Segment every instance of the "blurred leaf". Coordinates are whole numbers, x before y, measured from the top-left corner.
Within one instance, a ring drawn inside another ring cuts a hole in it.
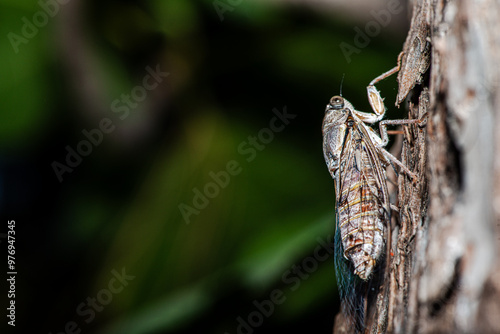
[[[157,1],[152,1],[153,11],[159,19],[159,22],[168,37],[175,38],[179,38],[195,31],[198,29],[199,19],[195,6],[191,2],[183,0],[172,0],[168,1],[156,0]]]
[[[332,228],[332,220],[330,216],[322,218],[308,223],[312,213],[307,211],[298,217],[295,214],[289,217],[284,217],[281,225],[276,225],[263,230],[260,238],[251,241],[249,246],[245,248],[241,258],[238,262],[241,275],[246,283],[253,288],[267,288],[276,283],[295,260],[311,251],[317,243],[316,239],[320,236],[328,235]]]
[[[191,286],[187,289],[178,292],[143,309],[136,314],[128,314],[126,318],[119,319],[100,333],[113,334],[136,334],[151,333],[163,329],[173,330],[182,323],[187,321],[195,316],[205,309],[210,305],[210,296],[205,286],[201,284],[197,286]]]
[[[9,12],[1,11],[0,18],[0,34],[7,37],[11,33],[16,34],[15,39],[22,38],[24,42],[20,44],[13,46],[8,38],[3,39],[3,45],[0,49],[0,69],[2,76],[0,83],[0,99],[2,103],[2,111],[0,115],[0,148],[12,150],[16,148],[23,148],[37,144],[37,138],[45,130],[50,119],[52,102],[49,88],[44,81],[47,68],[46,31],[47,27],[36,28],[38,32],[31,38],[24,38],[21,32],[24,22],[20,20],[25,15],[29,16],[29,12],[19,11],[13,11],[9,8]]]
[[[287,301],[281,305],[278,311],[280,316],[285,319],[292,319],[295,317],[306,316],[320,304],[337,299],[338,297],[336,282],[334,272],[333,255],[327,261],[319,264],[318,270],[312,272],[306,280],[302,280],[296,290],[286,293]]]

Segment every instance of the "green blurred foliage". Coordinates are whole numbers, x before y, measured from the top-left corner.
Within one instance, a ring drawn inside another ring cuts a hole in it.
[[[26,44],[21,44],[17,54],[5,37],[0,49],[2,79],[0,83],[0,148],[4,161],[3,178],[25,179],[12,170],[35,171],[22,185],[29,196],[11,199],[20,207],[33,204],[35,214],[25,218],[30,245],[25,249],[27,272],[48,272],[42,280],[48,290],[39,290],[25,279],[20,312],[30,313],[29,305],[34,300],[44,300],[44,306],[35,317],[38,330],[60,332],[68,321],[76,321],[84,332],[108,333],[237,332],[237,317],[246,318],[255,308],[252,301],[268,299],[271,291],[281,289],[287,298],[264,323],[258,332],[273,332],[291,328],[330,330],[338,304],[332,257],[322,263],[294,291],[283,276],[315,251],[319,239],[325,240],[334,233],[334,185],[325,167],[322,154],[321,122],[324,108],[331,95],[337,94],[345,72],[343,94],[362,110],[368,110],[365,87],[372,78],[394,66],[405,33],[382,32],[348,65],[338,46],[343,40],[351,44],[355,33],[348,18],[282,2],[244,1],[220,20],[212,1],[110,1],[88,1],[79,17],[88,42],[83,49],[75,47],[69,58],[87,60],[98,81],[94,98],[82,99],[89,83],[75,76],[74,64],[61,51],[65,16],[59,13]],[[141,83],[147,65],[153,67],[159,63],[170,75],[160,92],[168,99],[154,114],[145,114],[140,106],[131,111],[132,115],[121,122],[109,107],[112,101]],[[66,159],[65,145],[75,147],[83,138],[81,130],[97,128],[100,120],[110,116],[118,130],[108,136],[59,184],[50,163]],[[78,305],[107,287],[114,271],[124,268],[135,278],[88,323],[76,311]],[[196,189],[201,191],[212,181],[211,172],[220,173],[233,160],[239,164],[242,173],[230,177],[230,183],[186,222],[178,206],[183,203],[192,207]],[[251,159],[237,149],[270,124],[274,108],[280,111],[285,107],[295,118]],[[31,18],[41,7],[33,2],[0,1],[0,34],[20,33],[24,17]],[[381,85],[388,106],[393,105],[394,81]],[[103,107],[90,110],[86,103]],[[141,135],[126,137],[135,131]]]

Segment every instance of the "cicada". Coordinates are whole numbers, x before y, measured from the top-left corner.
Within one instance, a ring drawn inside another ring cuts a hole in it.
[[[363,326],[363,317],[367,308],[366,292],[374,289],[370,284],[384,254],[390,253],[390,233],[391,207],[387,185],[386,167],[397,165],[410,177],[415,178],[414,174],[395,157],[384,148],[388,143],[387,125],[396,124],[409,124],[419,122],[419,120],[382,120],[386,110],[379,91],[375,88],[375,84],[400,70],[398,58],[398,66],[372,80],[367,88],[368,97],[373,113],[369,113],[356,110],[350,102],[341,96],[333,96],[327,105],[323,122],[323,145],[324,157],[329,171],[334,181],[336,198],[335,264],[337,280],[344,311],[347,316],[358,322],[357,326]],[[379,123],[380,135],[367,124]]]

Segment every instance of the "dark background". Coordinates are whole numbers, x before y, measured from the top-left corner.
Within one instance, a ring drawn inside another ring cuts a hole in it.
[[[0,233],[7,233],[7,220],[16,220],[16,328],[6,327],[12,333],[61,333],[73,320],[81,333],[264,333],[293,331],[330,333],[339,304],[332,257],[313,260],[320,240],[330,240],[334,232],[334,187],[323,160],[321,126],[324,109],[331,96],[338,94],[344,73],[342,94],[360,110],[369,111],[365,87],[375,77],[394,66],[408,27],[406,8],[347,61],[339,47],[342,42],[355,46],[356,27],[362,30],[374,18],[370,11],[387,8],[384,2],[302,1],[196,1],[72,1],[63,5],[23,43],[13,47],[10,32],[21,36],[25,17],[30,23],[42,7],[31,1],[0,1],[0,74],[0,175],[2,222]],[[62,183],[54,171],[54,161],[66,165],[67,145],[74,150],[85,137],[82,131],[96,129],[105,117],[115,126],[71,172],[62,173]],[[220,173],[232,159],[238,162],[242,172],[229,177],[229,185],[218,189],[206,206],[185,220],[178,205],[193,205],[194,193],[213,181],[210,172]],[[123,118],[111,108],[113,101],[141,86],[149,65],[170,74]],[[271,123],[274,108],[284,110],[297,116],[258,151],[251,161],[237,149]],[[134,278],[91,318],[76,311],[89,298],[108,296],[110,280],[123,269]],[[395,108],[396,80],[394,76],[379,85],[391,118],[405,113]],[[7,241],[0,237],[2,253],[2,281],[5,285]],[[275,289],[283,293],[280,305],[268,302]],[[221,2],[231,8],[220,17],[214,6]],[[1,309],[7,308],[7,286],[2,285]],[[267,305],[268,314],[260,317],[256,304]],[[309,265],[309,272],[290,272],[294,265],[300,268]],[[240,319],[256,324],[243,329]]]

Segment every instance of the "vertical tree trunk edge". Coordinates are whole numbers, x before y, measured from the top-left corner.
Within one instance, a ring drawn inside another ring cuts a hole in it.
[[[387,308],[387,318],[372,319],[365,333],[500,333],[500,84],[500,2],[493,0],[415,0],[413,4],[411,26],[403,48],[404,55],[398,78],[399,88],[397,98],[398,105],[408,100],[409,118],[418,119],[427,116],[426,126],[413,125],[405,127],[401,161],[419,176],[415,184],[406,175],[400,174],[398,180],[399,223],[392,232],[389,279],[384,280],[381,293],[388,291],[388,305],[375,305],[377,314],[384,313],[383,307]],[[334,333],[353,332],[340,312],[335,319]]]

